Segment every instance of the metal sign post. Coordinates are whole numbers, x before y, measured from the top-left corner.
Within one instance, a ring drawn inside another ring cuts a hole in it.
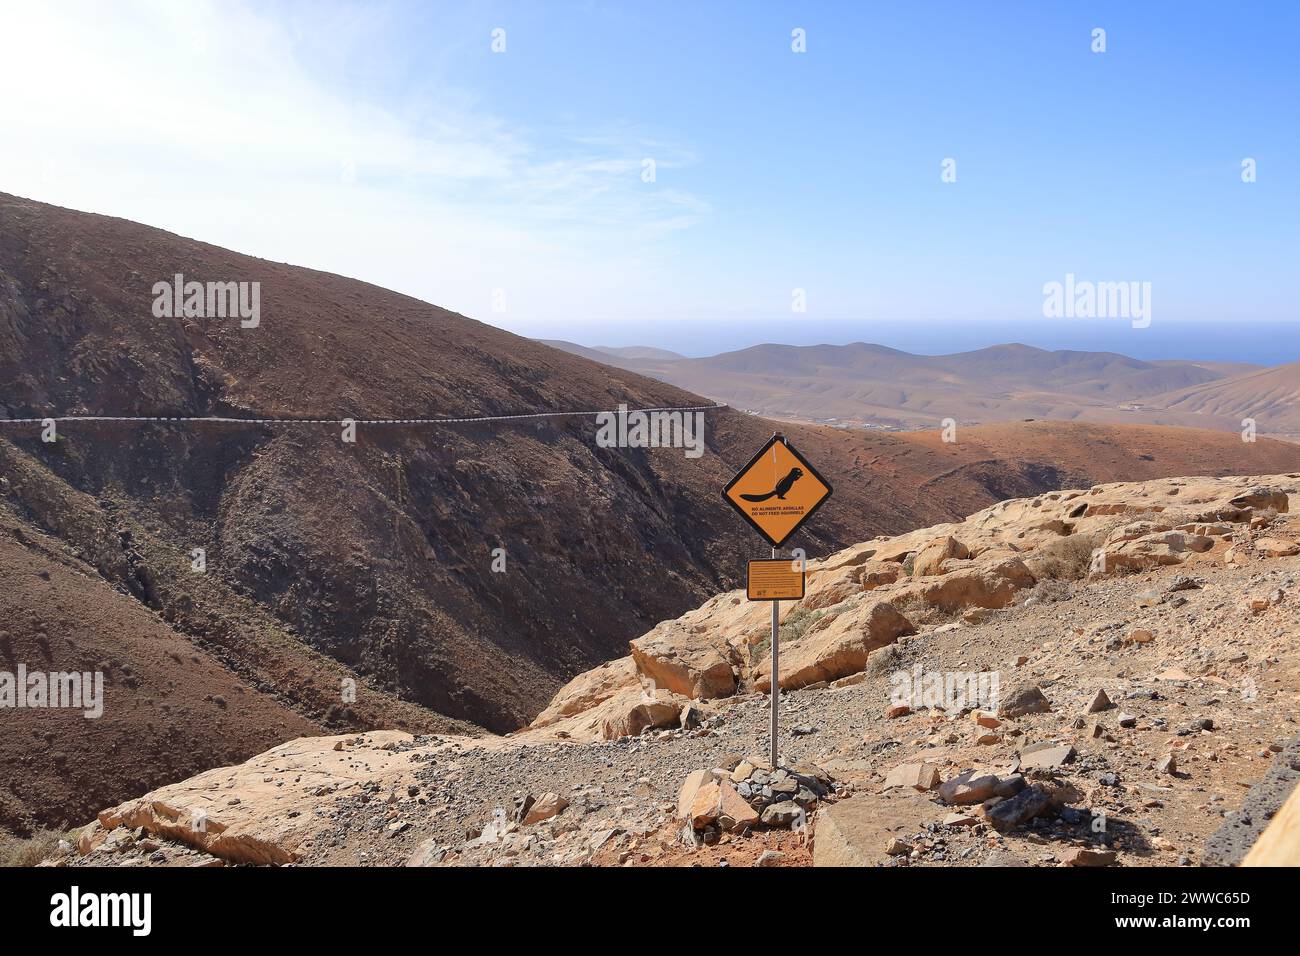
[[[779,548],[811,517],[832,494],[831,485],[786,440],[782,434],[776,433],[723,489],[723,497],[771,546],[772,562],[750,561],[746,595],[751,600],[771,600],[771,717],[770,721],[772,770],[779,768],[779,602],[783,599],[799,600],[803,598],[806,566],[802,564],[797,575],[793,571],[774,568]]]
[[[773,772],[779,768],[778,751],[778,731],[779,719],[778,715],[779,699],[779,599],[772,600],[771,619],[771,688],[770,693],[771,701],[770,736],[771,766]],[[777,548],[772,548],[772,559],[777,558]]]

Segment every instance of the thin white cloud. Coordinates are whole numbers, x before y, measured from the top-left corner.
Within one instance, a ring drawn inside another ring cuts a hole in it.
[[[517,129],[482,109],[470,91],[450,87],[400,105],[365,100],[358,91],[340,91],[301,65],[306,41],[314,57],[333,44],[340,59],[365,30],[352,10],[326,7],[318,20],[285,23],[235,2],[66,2],[42,4],[0,0],[0,89],[6,90],[4,122],[0,124],[0,190],[62,205],[131,218],[249,253],[365,278],[502,325],[526,325],[531,319],[597,317],[624,312],[619,301],[663,302],[667,249],[655,243],[706,218],[709,204],[679,189],[641,181],[642,158],[653,155],[661,172],[694,162],[689,151],[625,126],[593,131]],[[489,313],[493,289],[506,289],[507,315]]]

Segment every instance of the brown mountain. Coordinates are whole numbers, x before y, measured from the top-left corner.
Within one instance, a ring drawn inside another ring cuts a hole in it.
[[[1,827],[76,818],[73,781],[96,787],[94,802],[123,798],[181,774],[249,754],[304,728],[513,729],[530,720],[571,675],[623,653],[628,640],[738,581],[745,559],[764,550],[721,500],[720,488],[778,426],[731,409],[708,413],[707,453],[691,460],[678,449],[600,448],[591,416],[447,425],[359,425],[355,444],[341,442],[339,425],[64,422],[50,443],[35,424],[0,423],[0,670],[101,668],[106,680],[104,716],[0,709]],[[701,398],[662,382],[582,359],[364,282],[249,257],[137,224],[0,195],[0,420],[75,414],[343,419],[491,416],[533,412],[700,404]],[[835,496],[793,543],[815,556],[865,537],[950,520],[1007,495],[1033,493],[1062,484],[1192,473],[1276,473],[1297,467],[1296,448],[1266,441],[1245,447],[1232,435],[1031,424],[959,432],[959,441],[795,426],[783,430],[835,485]],[[153,286],[178,274],[202,282],[260,282],[260,323],[244,329],[238,319],[155,316]],[[203,573],[191,570],[196,547],[207,554]],[[505,549],[505,572],[492,570],[496,548]]]
[[[1152,400],[1175,413],[1190,413],[1200,417],[1222,421],[1227,428],[1240,429],[1243,418],[1254,418],[1260,431],[1300,436],[1300,362],[1271,368],[1253,370],[1165,394]]]
[[[924,356],[866,343],[808,346],[762,345],[699,359],[656,355],[650,349],[589,349],[566,342],[553,342],[558,347],[613,366],[638,371],[750,411],[783,419],[912,428],[937,426],[945,417],[968,423],[1045,418],[1057,420],[1176,425],[1240,430],[1241,408],[1256,408],[1261,429],[1280,434],[1300,434],[1297,365],[1268,370],[1239,363],[1140,360],[1113,353],[1041,349],[1013,343],[952,355]]]

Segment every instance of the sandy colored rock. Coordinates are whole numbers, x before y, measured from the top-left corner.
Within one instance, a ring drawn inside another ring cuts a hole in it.
[[[913,577],[921,577],[941,574],[948,570],[944,563],[951,559],[967,560],[970,556],[969,550],[961,543],[951,536],[944,536],[925,545],[917,554],[913,568]]]
[[[1277,537],[1263,537],[1256,540],[1254,544],[1256,552],[1270,558],[1285,557],[1300,554],[1300,544],[1290,540]]]
[[[799,604],[804,610],[811,611],[833,606],[862,591],[860,568],[846,567],[832,572],[827,572],[811,575],[806,587],[805,597]]]
[[[529,725],[533,728],[540,728],[552,725],[563,719],[591,709],[606,701],[622,690],[639,687],[637,670],[633,658],[628,655],[579,674],[560,689],[550,703]]]
[[[719,784],[719,810],[717,818],[721,827],[727,832],[738,833],[757,826],[759,822],[759,815],[729,782]]]
[[[679,789],[677,800],[677,811],[678,817],[684,820],[689,820],[696,795],[700,788],[713,781],[712,770],[698,769],[688,775]]]
[[[798,688],[821,681],[830,681],[862,670],[871,651],[894,642],[901,636],[915,632],[913,626],[893,605],[874,596],[868,591],[840,604],[840,613],[817,620],[794,645],[782,645],[780,659],[781,687],[786,690]],[[770,690],[770,659],[763,659],[755,669],[754,687],[762,693]]]
[[[937,581],[922,585],[920,594],[925,603],[950,613],[955,613],[973,607],[996,609],[1009,605],[1018,591],[1033,586],[1035,579],[1022,559],[1009,558],[989,564],[979,562],[968,568],[947,573]]]
[[[1085,712],[1089,714],[1096,713],[1115,707],[1104,689],[1098,689],[1098,690],[1087,706]]]
[[[681,710],[690,703],[681,696],[662,690],[649,694],[638,688],[622,691],[605,703],[601,723],[601,739],[614,740],[626,736],[638,736],[647,729],[672,727],[679,725]]]
[[[701,829],[717,820],[721,811],[721,804],[722,788],[717,782],[710,780],[696,789],[688,811],[687,818],[693,828]]]
[[[941,799],[946,803],[956,805],[976,804],[982,802],[995,794],[999,779],[996,775],[979,774],[975,771],[968,771],[944,782],[939,788],[938,792]]]
[[[933,790],[940,785],[940,771],[937,765],[929,763],[908,763],[899,765],[893,768],[886,777],[882,789],[891,789],[897,787],[908,787],[921,791]]]
[[[856,867],[869,866],[882,845],[877,815],[873,804],[861,797],[854,797],[819,810],[813,854],[814,867]]]
[[[227,861],[262,865],[291,863],[300,859],[307,845],[331,824],[324,811],[358,794],[365,783],[377,783],[385,790],[404,790],[414,779],[410,760],[391,745],[411,743],[412,736],[398,731],[375,731],[338,737],[303,738],[289,742],[236,766],[215,769],[100,812],[97,822],[106,829],[143,827],[147,832],[186,843]],[[340,741],[345,745],[341,752],[333,748]]]
[[[905,570],[899,562],[871,561],[862,567],[860,574],[860,582],[863,589],[869,590],[892,584],[905,576]]]
[[[551,819],[564,811],[569,805],[566,799],[553,792],[546,792],[527,810],[523,820],[523,825],[531,825]]]
[[[1067,850],[1061,858],[1062,865],[1074,867],[1103,867],[1112,865],[1116,859],[1116,853],[1112,850],[1101,850],[1078,847]]]
[[[736,690],[736,678],[729,653],[713,637],[670,621],[663,624],[648,634],[631,642],[632,657],[639,673],[656,687],[687,697],[705,699],[729,696]]]

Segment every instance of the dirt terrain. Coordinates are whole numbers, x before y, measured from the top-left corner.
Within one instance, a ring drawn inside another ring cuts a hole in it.
[[[567,679],[623,653],[629,640],[737,583],[755,543],[717,491],[778,426],[833,481],[836,495],[792,544],[823,555],[860,539],[954,519],[999,499],[1071,484],[1189,473],[1281,472],[1300,464],[1297,446],[1224,434],[1026,423],[960,431],[956,440],[784,426],[723,408],[707,414],[705,455],[689,460],[679,448],[598,448],[592,417],[478,425],[359,427],[356,444],[344,444],[338,426],[62,422],[55,442],[43,442],[40,424],[0,424],[0,575],[0,627],[16,661],[71,669],[113,647],[104,718],[67,725],[58,751],[38,745],[54,717],[31,710],[0,710],[0,767],[11,782],[0,806],[0,828],[16,831],[75,823],[91,802],[115,801],[305,733],[396,728],[418,733],[517,730],[533,718]],[[249,257],[132,223],[0,196],[0,420],[61,415],[328,417],[474,416],[535,411],[696,405],[701,398],[656,381],[573,356],[363,282]],[[236,318],[155,315],[153,285],[178,273],[199,281],[260,282],[261,321],[245,329]],[[226,710],[221,743],[173,756],[171,741],[210,738],[212,699],[236,700],[236,685],[259,704]],[[31,606],[51,562],[68,569],[63,624]],[[205,700],[205,707],[178,707],[166,722],[144,719],[165,690]],[[122,707],[126,674],[149,675],[147,703]],[[137,640],[145,619],[176,657]],[[505,549],[505,572],[492,570],[495,548]],[[103,621],[94,635],[80,629],[78,619]],[[223,670],[210,674],[190,663],[193,656]],[[192,569],[195,548],[206,554],[202,572]],[[74,778],[55,759],[80,768]]]
[[[958,522],[864,542],[810,565],[806,599],[782,605],[781,769],[766,767],[769,673],[763,640],[767,608],[730,591],[632,641],[630,656],[574,678],[527,731],[505,737],[419,736],[388,732],[298,740],[243,765],[217,770],[103,811],[51,865],[201,865],[253,863],[400,865],[1183,865],[1232,863],[1215,832],[1235,830],[1242,853],[1274,808],[1242,810],[1250,788],[1271,770],[1296,779],[1300,548],[1300,473],[1215,480],[1194,478],[1105,485],[1003,502]]]

